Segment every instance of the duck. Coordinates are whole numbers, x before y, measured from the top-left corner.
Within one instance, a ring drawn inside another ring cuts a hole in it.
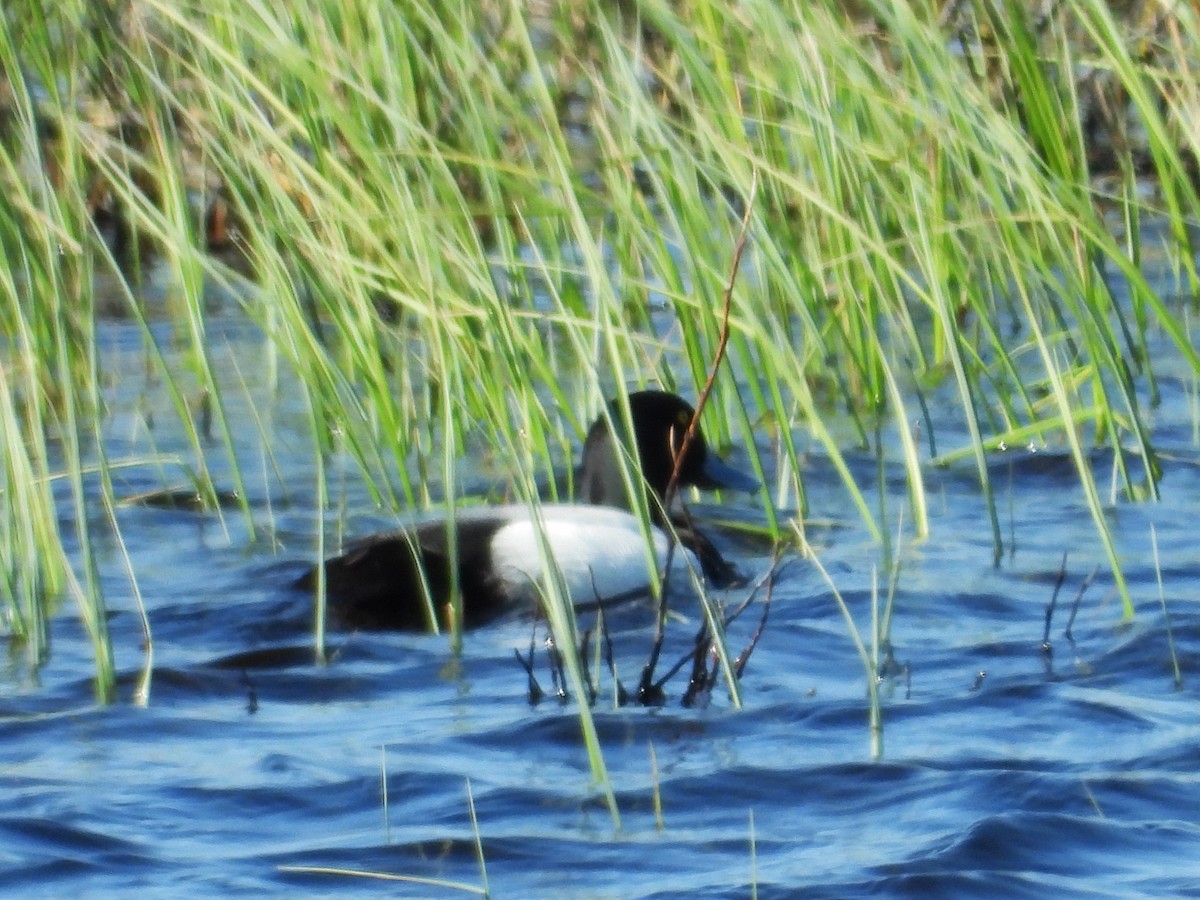
[[[608,401],[608,415],[599,415],[586,434],[578,480],[580,502],[477,507],[456,510],[452,520],[439,516],[355,541],[342,554],[314,566],[299,579],[299,586],[315,592],[323,571],[329,626],[350,631],[430,631],[426,591],[442,627],[449,627],[451,599],[455,584],[461,597],[463,629],[478,628],[517,608],[532,608],[538,601],[543,569],[543,546],[549,550],[577,609],[649,596],[652,582],[646,535],[632,511],[637,505],[622,474],[618,454],[634,445],[641,468],[640,486],[653,519],[650,535],[657,574],[690,566],[702,572],[706,581],[719,588],[738,583],[739,573],[685,515],[668,511],[666,498],[676,453],[694,413],[693,407],[676,393],[644,389],[627,395],[632,441],[626,431],[618,400]],[[759,481],[721,460],[708,446],[698,427],[680,465],[678,486],[754,492]],[[672,553],[674,539],[683,549]]]

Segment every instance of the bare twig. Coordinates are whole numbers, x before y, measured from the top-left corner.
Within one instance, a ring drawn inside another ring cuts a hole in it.
[[[528,660],[524,657],[518,649],[514,648],[514,654],[524,670],[526,671],[528,679],[528,697],[530,705],[537,705],[544,696],[544,692],[537,681],[534,672],[534,664],[536,641],[537,620],[535,620],[531,634]]]
[[[596,680],[593,676],[588,659],[588,648],[591,641],[592,627],[584,630],[580,641],[579,658],[582,664],[582,670],[584,678],[584,686],[587,693],[589,706],[594,706],[597,696]]]
[[[769,608],[774,582],[785,569],[786,565],[778,565],[782,555],[782,546],[776,552],[771,568],[759,581],[741,604],[723,619],[723,627],[727,627],[734,622],[757,597],[760,591],[766,586],[767,594],[764,602]],[[679,658],[653,687],[660,695],[664,693],[662,689],[669,680],[674,677],[689,660],[694,660],[696,655],[708,644],[708,632],[706,621],[699,628],[693,641],[693,649]],[[750,646],[738,657],[736,673],[740,675],[765,626],[767,611],[765,608],[762,618]]]
[[[598,612],[598,622],[603,641],[603,648],[604,660],[608,668],[616,690],[616,699],[617,705],[623,707],[628,703],[628,695],[625,688],[618,678],[614,660],[612,640],[607,625],[606,615],[603,606],[600,606]]]
[[[1064,552],[1052,596],[1045,612],[1044,632],[1042,645],[1042,651],[1048,655],[1051,651],[1051,645],[1049,640],[1052,618],[1056,605],[1058,595],[1066,575],[1067,552]]]
[[[745,670],[746,666],[764,631],[773,597],[773,590],[782,548],[778,548],[768,578],[766,595],[764,599],[762,614],[758,625],[749,643],[736,660],[734,666],[735,675],[740,680]]]
[[[1099,567],[1097,565],[1081,585],[1072,606],[1066,627],[1064,631],[1064,635],[1069,641],[1073,639],[1072,630],[1074,622],[1084,594],[1090,586],[1099,573]]]
[[[545,640],[545,645],[551,666],[552,680],[555,692],[560,704],[565,704],[569,697],[567,686],[567,677],[564,670],[564,661],[552,634],[548,634]]]
[[[734,252],[726,285],[723,295],[723,307],[719,340],[705,383],[698,397],[692,417],[678,447],[674,446],[674,431],[670,437],[673,455],[673,467],[663,498],[664,520],[677,492],[683,461],[698,429],[699,419],[711,393],[718,372],[725,355],[729,337],[729,321],[733,291],[747,239],[749,224],[758,188],[758,173],[755,169]],[[661,686],[654,683],[654,674],[665,637],[668,587],[674,543],[668,553],[667,566],[660,592],[653,646],[639,684],[638,699],[644,705],[663,703]],[[690,530],[692,525],[684,510],[685,522]]]
[[[758,173],[756,169],[753,173],[749,197],[744,211],[724,293],[721,327],[718,343],[705,383],[697,399],[694,412],[680,446],[674,455],[674,465],[665,494],[665,504],[668,508],[677,488],[683,462],[688,448],[695,438],[700,417],[712,391],[719,368],[724,359],[729,338],[729,322],[733,291],[747,239],[749,224],[758,188]]]
[[[711,685],[707,661],[710,654],[715,654],[715,644],[707,640],[699,641],[692,655],[692,671],[688,686],[682,699],[683,707],[706,706],[711,696]],[[702,635],[707,633],[706,625],[702,630]]]

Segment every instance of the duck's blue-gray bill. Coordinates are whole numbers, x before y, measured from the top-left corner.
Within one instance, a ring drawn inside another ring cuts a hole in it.
[[[757,491],[761,485],[756,479],[738,470],[727,464],[714,454],[710,452],[706,458],[703,470],[703,474],[707,483],[701,486],[710,489],[727,489],[738,490],[750,493]]]

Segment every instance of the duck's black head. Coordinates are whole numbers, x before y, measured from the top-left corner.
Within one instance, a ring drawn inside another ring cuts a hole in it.
[[[664,498],[674,466],[674,457],[683,440],[694,413],[694,408],[676,394],[659,391],[642,391],[629,394],[630,417],[644,482],[659,502],[650,504],[656,515]],[[627,508],[632,508],[627,487],[622,477],[614,435],[602,416],[591,426],[584,445],[580,496],[587,503]],[[753,491],[759,484],[752,478],[728,466],[709,450],[702,432],[698,429],[689,445],[680,470],[679,486],[693,486],[708,490],[724,488]],[[622,443],[628,445],[623,429],[621,413],[616,401],[609,403],[610,415]]]

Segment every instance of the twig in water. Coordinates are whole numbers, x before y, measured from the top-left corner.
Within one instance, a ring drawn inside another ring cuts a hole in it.
[[[623,707],[628,701],[628,696],[625,689],[618,679],[614,660],[611,636],[608,630],[605,609],[605,602],[601,595],[595,582],[594,571],[589,570],[596,607],[597,621],[603,643],[603,657],[615,686],[617,705]],[[596,691],[592,689],[592,704],[597,696]]]
[[[729,274],[724,292],[720,334],[705,383],[698,397],[692,417],[678,447],[674,446],[674,431],[670,437],[673,454],[673,468],[664,494],[663,513],[671,507],[678,490],[678,483],[686,453],[698,430],[700,417],[712,391],[719,368],[725,357],[729,336],[729,321],[733,291],[746,243],[749,225],[758,186],[758,173],[755,169],[732,258]],[[668,564],[660,595],[656,632],[650,658],[644,668],[639,687],[639,701],[646,705],[663,703],[661,687],[653,683],[654,674],[665,633],[667,586],[674,543],[667,556]],[[684,509],[686,527],[693,528]]]
[[[884,639],[880,645],[883,657],[878,667],[877,675],[880,680],[904,674],[907,670],[907,663],[903,664],[899,663],[895,656],[895,649],[890,640]]]
[[[1064,552],[1052,596],[1045,612],[1044,631],[1041,647],[1043,654],[1052,655],[1052,647],[1049,641],[1052,618],[1056,605],[1058,595],[1066,575],[1067,552]]]
[[[247,691],[246,711],[252,715],[258,711],[259,705],[256,688],[246,669],[242,669],[241,673],[242,677],[242,683],[245,687]]]
[[[536,706],[545,695],[538,682],[534,673],[534,660],[535,654],[537,621],[535,620],[531,634],[528,660],[524,657],[518,649],[514,648],[514,653],[518,661],[527,673],[528,679],[528,696],[530,705]]]
[[[606,615],[602,605],[598,608],[598,621],[603,641],[604,653],[604,660],[607,665],[616,690],[616,701],[618,706],[623,707],[628,703],[628,695],[617,675],[614,659],[611,635],[607,627]]]
[[[1073,641],[1072,628],[1084,594],[1090,586],[1099,573],[1100,567],[1096,566],[1086,579],[1082,583],[1073,603],[1064,634],[1068,641]]]
[[[580,643],[579,658],[583,663],[584,684],[588,697],[588,706],[594,706],[597,696],[597,691],[588,660],[587,650],[591,640],[592,628],[584,629]]]
[[[693,414],[680,443],[676,448],[674,431],[670,434],[673,456],[673,468],[664,494],[663,507],[664,518],[676,495],[684,457],[697,432],[700,416],[709,398],[718,372],[725,355],[729,337],[729,320],[733,291],[745,246],[751,216],[758,185],[758,173],[755,169],[734,252],[724,293],[720,336],[705,383],[698,397]],[[665,637],[668,585],[675,542],[668,550],[667,565],[661,588],[654,641],[650,655],[639,682],[638,699],[644,705],[661,705],[664,701],[660,683],[654,684],[654,674]],[[684,513],[686,526],[691,530],[692,526],[685,509]]]
[[[651,656],[643,670],[639,684],[637,695],[638,703],[643,706],[660,706],[664,704],[665,697],[660,685],[653,681],[654,671],[661,651],[662,641],[660,633],[656,633],[655,641],[651,651]]]
[[[711,688],[707,661],[710,654],[715,656],[716,647],[714,643],[705,639],[698,641],[691,658],[693,664],[688,686],[682,699],[682,705],[686,708],[697,707],[706,707],[711,697]],[[707,637],[707,624],[701,628],[701,634]]]
[[[673,538],[668,548],[664,573],[656,608],[655,631],[650,655],[643,669],[638,688],[638,702],[644,706],[662,706],[665,702],[665,696],[662,690],[662,682],[654,683],[654,673],[656,669],[665,637],[665,628],[667,613],[667,601],[669,589],[669,577],[672,570],[673,559],[677,544]],[[665,501],[663,515],[666,520],[666,511],[669,501]],[[672,480],[678,472],[678,456]]]
[[[762,615],[755,631],[747,645],[735,660],[733,665],[735,677],[740,680],[751,655],[764,631],[772,600],[774,583],[782,548],[777,548],[772,566],[764,580],[760,582],[760,587],[765,581],[766,587],[766,595],[764,599]],[[711,649],[714,659],[714,665],[708,676],[707,690],[710,694],[715,687],[719,672],[716,658],[716,644]],[[744,603],[724,621],[726,626],[741,614],[748,604]]]
[[[766,588],[769,595],[773,588],[774,581],[792,564],[790,560],[786,563],[780,564],[783,550],[782,546],[778,546],[773,556],[771,566],[765,574],[760,578],[746,598],[723,622],[726,627],[736,621],[745,610],[757,597],[760,591]]]
[[[668,681],[675,676],[688,661],[693,660],[696,653],[707,644],[708,631],[707,622],[702,622],[693,640],[693,649],[682,655],[670,669],[653,685],[653,689],[660,694],[664,693],[663,688]]]
[[[727,627],[736,620],[757,597],[765,585],[770,594],[774,580],[787,566],[777,567],[782,547],[777,552],[771,568],[758,582],[747,597],[741,602],[735,610],[723,619],[723,627]],[[693,660],[696,653],[701,652],[708,642],[707,622],[704,622],[698,630],[693,641],[693,649],[681,657],[654,686],[659,693],[663,693],[662,688],[689,660]],[[766,614],[764,610],[763,623],[765,623]]]
[[[781,553],[777,550],[768,579],[762,614],[758,625],[749,643],[736,660],[734,666],[735,675],[740,680],[751,655],[756,647],[764,631],[772,601],[776,570]]]
[[[552,681],[556,695],[561,705],[565,705],[569,698],[567,686],[567,678],[564,667],[564,661],[561,653],[558,649],[553,634],[548,634],[544,643],[549,659],[551,667]]]

